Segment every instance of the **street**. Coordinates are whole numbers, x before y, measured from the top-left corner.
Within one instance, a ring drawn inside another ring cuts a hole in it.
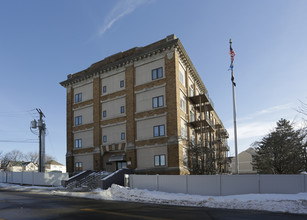
[[[36,194],[32,192],[23,192],[0,190],[0,220],[9,219],[84,219],[144,219],[148,220],[171,219],[225,219],[229,220],[246,219],[259,219],[263,220],[270,219],[282,220],[291,219],[307,219],[307,215],[299,215],[258,211],[218,209],[192,207],[171,206],[150,204],[126,202],[95,200],[57,196],[42,194]]]

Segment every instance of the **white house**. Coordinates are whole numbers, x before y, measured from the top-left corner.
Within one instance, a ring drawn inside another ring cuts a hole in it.
[[[66,173],[66,166],[56,161],[52,160],[48,161],[45,164],[45,168],[46,172],[59,172]]]
[[[251,147],[246,150],[238,154],[239,166],[238,168],[239,174],[250,174],[257,173],[257,171],[253,168],[252,163],[253,159],[252,158],[253,155],[256,155],[255,149]],[[232,157],[231,163],[231,167],[230,168],[232,173],[236,172],[235,171],[235,161],[236,161],[235,157]]]
[[[14,161],[10,161],[7,166],[7,170],[13,172],[26,172],[37,171],[38,169],[38,165],[32,162],[26,162]]]

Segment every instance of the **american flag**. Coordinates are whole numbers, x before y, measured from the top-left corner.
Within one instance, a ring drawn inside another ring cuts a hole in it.
[[[232,48],[230,44],[230,53],[229,53],[231,57],[231,62],[235,61],[234,60],[235,53]]]

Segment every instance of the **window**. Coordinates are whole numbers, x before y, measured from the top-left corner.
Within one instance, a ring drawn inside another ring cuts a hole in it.
[[[120,107],[120,112],[121,114],[125,113],[125,107],[123,106]]]
[[[179,79],[182,84],[184,84],[184,76],[182,72],[182,71],[179,70]]]
[[[75,142],[75,148],[82,148],[82,139],[76,139]]]
[[[107,86],[103,86],[103,93],[106,93],[107,91]]]
[[[190,86],[189,89],[189,96],[192,97],[194,96],[194,90],[192,86]]]
[[[166,159],[165,155],[155,155],[154,158],[154,165],[157,166],[165,166],[166,164]]]
[[[103,117],[107,117],[107,112],[105,111],[107,110],[103,111]]]
[[[123,88],[124,86],[124,80],[120,81],[120,88]]]
[[[159,126],[154,126],[153,129],[154,137],[165,136],[165,125],[157,125]]]
[[[190,122],[196,121],[195,120],[195,115],[193,111],[190,111]]]
[[[152,100],[152,104],[153,108],[163,107],[164,105],[164,99],[163,94],[162,96],[154,97]]]
[[[118,162],[116,163],[117,165],[117,169],[127,168],[127,162],[123,161]]]
[[[75,95],[75,103],[81,102],[82,100],[82,93],[79,93]]]
[[[76,116],[75,119],[75,127],[77,125],[81,125],[82,123],[82,116]]]
[[[121,134],[121,140],[125,140],[125,133],[123,131]]]
[[[82,171],[83,169],[82,162],[76,162],[75,165],[75,171]]]
[[[180,101],[180,107],[185,113],[186,111],[186,102],[184,98],[181,98]]]
[[[103,141],[104,143],[107,142],[107,136],[103,136]]]
[[[152,80],[155,80],[163,77],[163,69],[161,66],[160,68],[154,69],[152,71]]]

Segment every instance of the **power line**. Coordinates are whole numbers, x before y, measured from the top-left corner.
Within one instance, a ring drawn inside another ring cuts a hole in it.
[[[3,139],[5,140],[0,140],[0,143],[37,143],[39,142],[35,139],[29,139],[19,140],[15,140]]]

